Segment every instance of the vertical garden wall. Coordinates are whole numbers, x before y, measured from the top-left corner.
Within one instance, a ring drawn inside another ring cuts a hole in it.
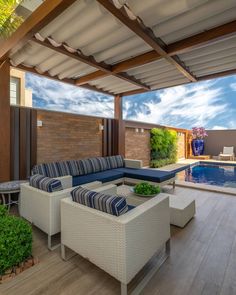
[[[154,168],[158,168],[169,164],[176,163],[177,159],[177,143],[178,139],[177,136],[177,132],[173,130],[169,130],[165,128],[153,128],[150,132],[150,133],[151,161],[150,166]]]

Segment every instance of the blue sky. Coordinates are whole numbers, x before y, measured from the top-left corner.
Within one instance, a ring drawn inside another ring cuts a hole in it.
[[[126,97],[123,100],[124,119],[141,121],[189,129],[195,126],[202,126],[208,129],[236,129],[236,76],[230,76],[224,78],[189,84],[152,92]],[[90,115],[109,117],[113,117],[113,97],[103,95],[99,93],[93,92],[87,90],[51,80],[27,73],[26,76],[26,87],[32,89],[33,95],[33,107]]]

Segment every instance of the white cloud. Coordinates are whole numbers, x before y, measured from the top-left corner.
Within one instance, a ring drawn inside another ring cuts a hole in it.
[[[220,99],[222,98],[223,92],[222,88],[215,85],[211,87],[216,82],[202,82],[202,83],[171,88],[166,89],[161,91],[156,94],[161,101],[156,103],[155,100],[145,103],[145,104],[149,109],[151,113],[147,114],[140,113],[131,119],[142,121],[156,123],[172,126],[181,126],[183,122],[189,125],[189,129],[193,126],[203,126],[207,127],[209,120],[213,119],[226,110],[228,105]],[[124,107],[129,107],[130,102]]]
[[[236,91],[236,83],[231,83],[230,86],[233,91]]]
[[[223,126],[220,126],[216,125],[211,128],[213,130],[226,130],[227,128]]]
[[[27,88],[31,88],[33,92],[33,101],[34,105],[45,106],[45,108],[52,110],[63,111],[83,114],[87,115],[91,115],[109,117],[113,117],[114,108],[113,103],[113,97],[106,96],[102,94],[93,92],[85,89],[72,86],[64,83],[60,83],[47,79],[36,76],[37,75],[27,74]]]

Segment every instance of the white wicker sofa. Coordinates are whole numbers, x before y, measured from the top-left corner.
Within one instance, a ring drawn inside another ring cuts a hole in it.
[[[167,252],[155,269],[156,270],[169,254],[170,246],[169,242],[170,238],[170,222],[169,199],[167,195],[163,195],[152,199],[135,208],[121,216],[114,216],[80,204],[72,201],[71,197],[61,201],[61,240],[62,258],[66,260],[65,251],[67,247],[92,262],[115,278],[121,282],[121,295],[127,295],[127,285],[134,277],[153,256],[165,246]],[[144,282],[140,282],[136,288],[136,292],[139,291]],[[150,273],[154,274],[153,269]],[[151,277],[149,272],[149,279]],[[147,283],[147,276],[145,280]]]
[[[62,199],[70,197],[70,192],[74,189],[71,184],[71,176],[64,176],[66,177],[57,178],[62,181],[63,190],[58,191],[50,193],[31,186],[27,183],[21,185],[20,210],[20,215],[34,225],[40,229],[48,235],[48,249],[53,250],[60,245],[52,246],[52,236],[60,232],[61,226],[60,201]],[[116,192],[116,187],[112,185],[102,186],[102,182],[94,182],[83,185],[88,188],[99,192],[103,191],[106,193],[112,193]]]

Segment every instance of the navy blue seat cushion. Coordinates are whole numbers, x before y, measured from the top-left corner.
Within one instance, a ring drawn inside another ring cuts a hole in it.
[[[108,195],[89,190],[79,186],[72,191],[71,192],[72,199],[73,201],[94,209],[96,209],[103,212],[108,213],[112,215],[119,216],[127,212],[128,210],[129,209],[125,198],[120,196],[116,196]]]
[[[168,180],[174,177],[175,177],[175,173],[170,172],[160,171],[149,169],[143,169],[123,168],[117,168],[119,169],[115,169],[115,171],[123,172],[124,173],[124,177],[136,179],[140,179],[140,180],[156,182],[160,183],[164,181]]]
[[[132,209],[136,208],[136,206],[130,205],[128,203],[128,211],[127,212],[132,210]]]
[[[124,177],[124,173],[119,171],[116,170],[118,169],[114,169],[112,170],[108,170],[100,172],[84,175],[78,176],[74,176],[73,179],[73,186],[76,186],[88,183],[95,181],[100,181],[103,183],[113,181]]]

